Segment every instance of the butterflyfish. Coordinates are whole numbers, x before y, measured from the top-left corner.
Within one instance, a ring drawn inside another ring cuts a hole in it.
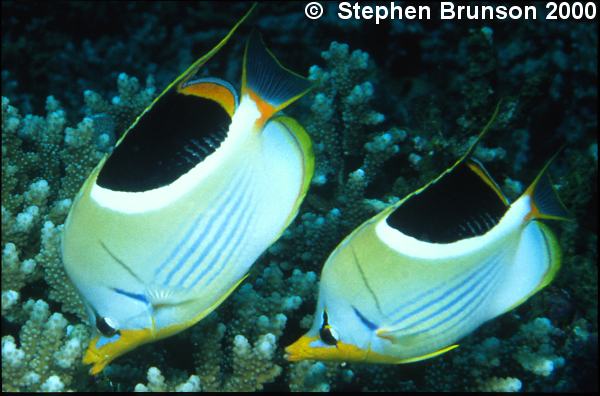
[[[482,165],[472,157],[473,145],[467,153],[435,179],[363,223],[344,239],[329,256],[322,270],[316,313],[309,331],[286,349],[286,358],[291,361],[310,359],[328,361],[345,361],[398,364],[419,361],[439,355],[457,347],[457,341],[475,330],[485,322],[515,308],[552,281],[560,266],[561,254],[556,237],[542,221],[548,219],[568,219],[569,215],[554,190],[547,172],[549,161],[525,192],[511,204]],[[490,125],[493,118],[480,135],[478,141]]]
[[[224,46],[248,15],[250,10],[216,46],[171,83],[131,125],[110,154],[104,157],[85,182],[75,199],[65,224],[62,242],[62,254],[66,272],[82,297],[97,333],[88,346],[82,362],[93,365],[89,372],[95,375],[116,358],[141,345],[170,336],[192,326],[216,308],[242,281],[253,263],[282,233],[295,216],[307,191],[314,167],[314,157],[309,136],[296,120],[278,112],[308,92],[311,85],[307,79],[283,67],[255,33],[250,35],[244,49],[240,94],[229,81],[213,77],[195,77],[197,70]]]

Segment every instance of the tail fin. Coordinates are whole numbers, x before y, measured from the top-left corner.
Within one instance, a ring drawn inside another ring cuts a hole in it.
[[[562,147],[544,166],[538,175],[524,193],[531,198],[531,211],[528,217],[535,219],[574,220],[565,207],[553,186],[548,172],[548,168],[552,162],[560,152]]]
[[[242,97],[247,94],[257,103],[261,116],[258,122],[264,124],[270,117],[304,95],[311,89],[312,85],[309,80],[282,66],[272,53],[267,49],[259,35],[254,31],[249,38],[245,49],[242,79]]]

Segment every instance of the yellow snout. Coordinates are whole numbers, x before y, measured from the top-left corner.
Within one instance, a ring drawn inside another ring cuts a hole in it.
[[[118,357],[132,350],[139,346],[155,340],[150,329],[143,329],[139,330],[121,330],[119,338],[113,342],[109,342],[104,345],[96,347],[100,337],[95,337],[90,343],[83,359],[83,364],[93,364],[90,370],[90,374],[95,375],[99,373],[111,362]]]
[[[285,358],[292,362],[304,360],[338,361],[361,362],[366,360],[370,351],[361,349],[354,345],[344,343],[340,341],[334,346],[312,346],[311,343],[319,338],[305,335],[291,345],[285,348],[286,353]]]

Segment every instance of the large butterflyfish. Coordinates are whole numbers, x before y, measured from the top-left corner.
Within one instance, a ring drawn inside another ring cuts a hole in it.
[[[213,49],[196,61],[155,99],[124,133],[111,154],[102,159],[77,194],[65,224],[62,245],[62,253],[66,271],[81,295],[98,334],[90,342],[83,362],[92,365],[90,372],[96,374],[117,357],[141,345],[167,337],[192,326],[221,304],[243,280],[254,262],[283,232],[295,216],[307,191],[314,168],[314,157],[309,137],[297,121],[278,112],[306,93],[311,85],[308,80],[283,67],[255,33],[251,34],[245,44],[241,72],[241,93],[230,82],[213,76],[199,76],[198,70],[223,48],[249,14],[251,9]]]
[[[549,219],[563,220],[570,217],[554,190],[548,175],[550,160],[522,195],[511,204],[481,164],[472,155],[475,144],[462,157],[435,179],[363,223],[344,239],[329,256],[322,270],[318,300],[312,326],[307,333],[286,349],[286,358],[292,362],[306,359],[382,363],[408,363],[433,357],[458,347],[457,342],[486,322],[518,306],[551,282],[560,266],[561,256],[556,237],[543,221]],[[479,136],[478,141],[488,129],[499,108]]]

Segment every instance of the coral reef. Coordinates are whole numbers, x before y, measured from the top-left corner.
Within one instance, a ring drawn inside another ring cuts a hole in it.
[[[219,40],[248,5],[241,3],[188,5],[169,2],[118,4],[84,2],[49,4],[2,2],[2,391],[235,391],[272,390],[313,391],[341,390],[400,391],[597,391],[597,167],[597,31],[592,25],[575,21],[517,21],[506,23],[396,22],[378,26],[356,21],[342,24],[330,11],[319,23],[303,19],[303,3],[261,4],[255,20],[273,50],[294,70],[303,70],[315,84],[311,93],[289,109],[312,137],[316,156],[316,175],[298,216],[281,238],[255,263],[247,280],[217,310],[188,331],[138,349],[116,360],[92,381],[80,358],[92,333],[84,307],[64,271],[60,257],[60,234],[73,198],[88,174],[153,97],[200,54]],[[498,120],[475,153],[511,198],[515,200],[561,143],[568,142],[552,167],[553,181],[575,221],[554,224],[563,252],[562,268],[554,282],[518,308],[494,320],[461,341],[461,347],[432,360],[399,366],[284,361],[282,349],[305,330],[312,318],[320,270],[328,254],[348,232],[370,216],[436,176],[467,148],[502,98]],[[79,30],[66,22],[75,17],[90,22]],[[219,62],[214,68],[236,68]]]
[[[89,329],[83,324],[71,325],[61,313],[50,313],[48,304],[42,300],[35,301],[30,298],[23,306],[23,313],[29,316],[20,330],[19,335],[20,348],[16,345],[14,337],[8,335],[2,337],[2,383],[3,391],[37,391],[54,392],[76,389],[71,387],[75,376],[81,377],[85,371],[80,362],[84,350],[89,339]]]
[[[425,378],[429,386],[440,391],[449,391],[459,389],[474,391],[532,391],[536,390],[551,391],[564,391],[570,387],[569,379],[573,377],[573,373],[565,373],[565,364],[592,353],[583,346],[592,341],[587,329],[592,326],[585,320],[565,329],[556,328],[549,319],[544,317],[539,317],[521,325],[508,339],[491,336],[481,339],[485,334],[499,334],[498,330],[492,333],[488,330],[498,327],[493,323],[487,325],[479,338],[475,333],[464,341],[461,347],[463,351],[436,362],[426,374]],[[514,326],[521,322],[521,318],[514,314],[509,314]],[[478,343],[472,344],[467,341],[480,339]]]
[[[147,374],[148,383],[145,385],[140,383],[135,386],[134,391],[139,392],[168,392],[166,391],[175,392],[197,392],[201,391],[201,385],[199,377],[196,375],[191,375],[188,380],[180,384],[172,386],[166,383],[164,377],[158,368],[154,367],[149,367]]]

